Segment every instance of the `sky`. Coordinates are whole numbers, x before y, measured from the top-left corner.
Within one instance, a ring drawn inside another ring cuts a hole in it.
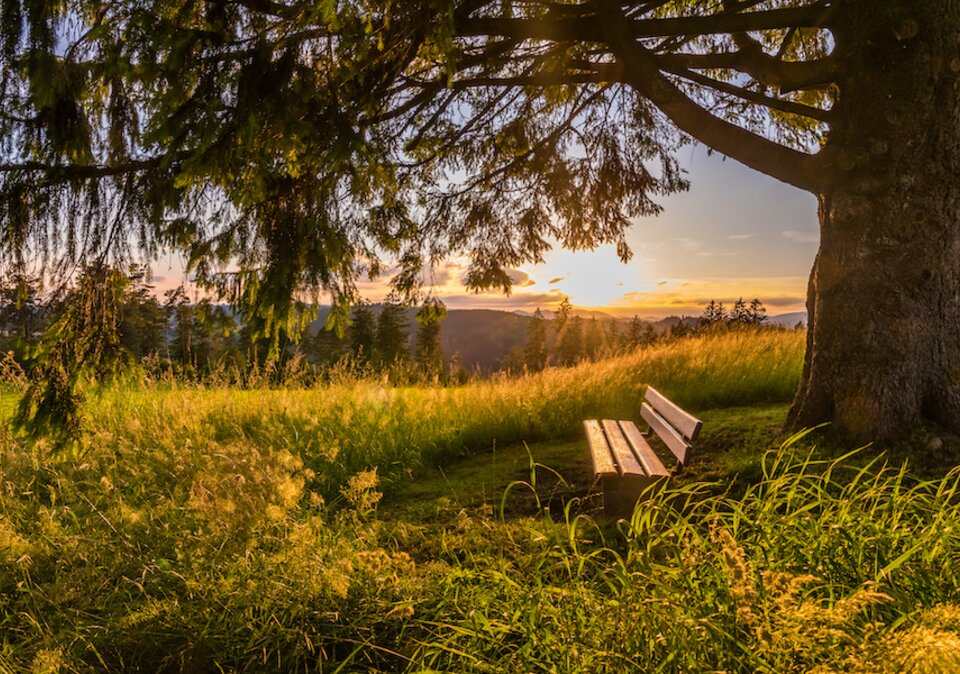
[[[554,250],[544,265],[523,269],[535,282],[527,291],[562,277],[552,285],[568,295],[575,306],[605,309],[614,314],[656,318],[671,315],[698,315],[710,299],[731,303],[739,297],[761,299],[772,315],[804,310],[807,283],[819,242],[816,197],[755,171],[698,146],[685,150],[678,157],[690,180],[691,190],[662,199],[663,212],[659,216],[635,220],[627,239],[636,256],[627,264],[620,263],[611,247],[580,255]]]
[[[475,294],[466,291],[461,280],[467,264],[456,260],[435,271],[432,290],[451,309],[479,308],[528,311],[553,309],[567,296],[576,309],[598,310],[620,317],[638,315],[649,320],[674,315],[699,315],[711,299],[730,304],[738,298],[760,298],[771,316],[804,310],[806,284],[818,246],[817,206],[815,197],[695,145],[682,150],[678,157],[690,180],[691,190],[659,200],[664,209],[660,216],[637,219],[626,236],[635,256],[626,265],[617,258],[613,245],[576,253],[557,248],[548,253],[543,264],[527,265],[513,271],[514,290],[508,297],[499,292]],[[152,266],[158,291],[180,283],[183,268],[176,258],[163,258]],[[386,279],[361,284],[360,290],[369,301],[377,302],[386,295]]]
[[[524,266],[514,272],[515,289],[508,298],[501,293],[469,294],[460,282],[464,266],[454,263],[438,273],[436,291],[449,308],[488,308],[531,311],[553,309],[567,295],[575,308],[598,310],[614,315],[657,319],[672,315],[699,315],[710,299],[731,303],[738,298],[759,298],[773,315],[804,310],[807,282],[819,241],[816,197],[697,146],[691,146],[677,155],[691,182],[690,190],[660,200],[664,210],[659,216],[635,220],[627,237],[635,256],[628,264],[620,262],[612,245],[577,253],[556,248],[546,255],[544,264]],[[375,296],[383,291],[372,283],[364,289]]]

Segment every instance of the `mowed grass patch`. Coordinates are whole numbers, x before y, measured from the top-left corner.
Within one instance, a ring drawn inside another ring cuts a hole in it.
[[[558,517],[567,502],[573,502],[573,511],[601,517],[602,504],[598,485],[594,484],[593,466],[587,444],[582,432],[574,439],[500,447],[420,470],[386,498],[381,513],[384,517],[422,521],[442,521],[464,510],[513,517],[530,516],[546,509]],[[714,483],[716,491],[729,490],[733,484],[743,489],[763,478],[763,463],[769,452],[775,452],[789,434],[783,429],[787,411],[787,405],[712,409],[702,413],[704,425],[688,467],[669,478],[678,485],[707,482]],[[672,467],[670,451],[652,440],[666,466]],[[640,421],[636,411],[630,418]]]
[[[476,513],[505,518],[531,517],[540,514],[546,509],[558,516],[568,502],[577,500],[577,511],[598,512],[600,504],[599,494],[593,487],[593,476],[590,457],[584,441],[579,439],[507,446],[423,469],[385,498],[380,513],[383,518],[427,523],[449,521],[461,512]]]

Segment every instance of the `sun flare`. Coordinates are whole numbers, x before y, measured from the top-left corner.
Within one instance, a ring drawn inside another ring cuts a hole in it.
[[[613,245],[606,245],[591,251],[574,252],[557,249],[548,254],[544,264],[531,269],[531,274],[539,278],[549,279],[545,283],[569,297],[572,305],[588,307],[602,307],[620,304],[625,294],[650,290],[649,284],[644,278],[641,268],[635,260],[624,264],[619,258]]]

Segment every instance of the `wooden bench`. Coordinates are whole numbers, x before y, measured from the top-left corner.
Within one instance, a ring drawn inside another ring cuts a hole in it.
[[[642,433],[632,421],[604,419],[583,421],[592,457],[595,476],[601,482],[604,511],[609,514],[629,514],[633,509],[641,493],[648,485],[680,469],[689,461],[692,445],[700,430],[702,422],[683,410],[649,385],[641,409],[641,416],[648,425],[647,433]],[[670,451],[675,459],[673,470],[669,470],[659,458],[647,440],[652,431]]]

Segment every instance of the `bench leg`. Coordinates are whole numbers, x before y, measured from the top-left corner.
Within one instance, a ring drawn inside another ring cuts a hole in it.
[[[609,476],[601,478],[604,513],[611,516],[630,516],[643,490],[651,483],[651,479],[647,477],[632,475],[626,476]]]

